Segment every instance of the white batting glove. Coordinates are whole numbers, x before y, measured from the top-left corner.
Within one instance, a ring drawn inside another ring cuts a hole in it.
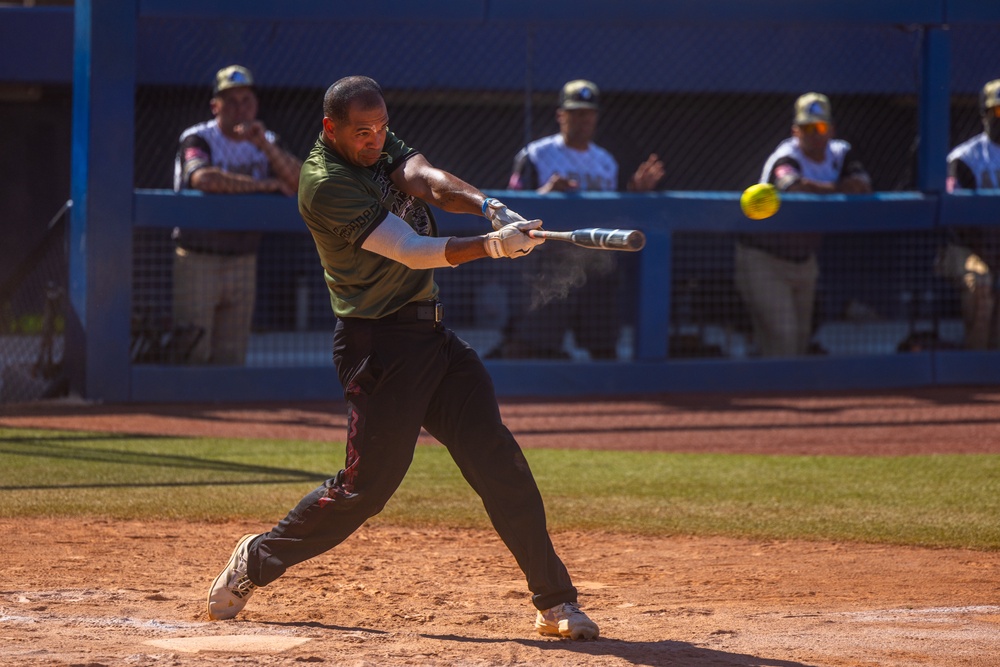
[[[485,248],[490,257],[497,259],[505,257],[509,259],[528,255],[534,247],[544,242],[544,238],[533,238],[526,233],[528,230],[539,229],[542,225],[540,218],[536,220],[515,222],[507,225],[496,231],[490,233],[485,236]]]
[[[483,204],[483,214],[491,223],[494,230],[498,230],[512,223],[527,221],[524,217],[509,209],[501,202],[494,198],[487,198]]]

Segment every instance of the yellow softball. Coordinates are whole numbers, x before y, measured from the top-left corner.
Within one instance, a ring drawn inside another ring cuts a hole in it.
[[[743,212],[748,218],[756,220],[764,219],[773,216],[778,210],[780,206],[780,197],[776,188],[771,183],[757,183],[744,190],[740,199],[740,204]]]

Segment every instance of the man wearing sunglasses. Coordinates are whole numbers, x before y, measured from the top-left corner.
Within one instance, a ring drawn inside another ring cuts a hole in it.
[[[738,238],[735,254],[735,282],[752,318],[754,340],[758,353],[765,357],[786,357],[803,355],[809,352],[816,286],[819,270],[816,254],[821,242],[821,234],[813,232],[797,233],[765,233],[743,234]],[[773,184],[782,192],[801,192],[817,194],[858,194],[871,192],[871,178],[848,142],[836,138],[829,99],[823,94],[812,92],[800,96],[795,103],[791,137],[781,142],[765,163],[760,180]]]
[[[951,280],[959,287],[965,333],[964,346],[968,349],[997,349],[1000,345],[1000,310],[997,306],[997,270],[1000,266],[1000,226],[966,227],[950,228],[951,237],[947,246],[938,256],[936,264],[937,273]],[[979,109],[984,131],[954,148],[947,157],[948,166],[947,189],[949,193],[957,189],[976,190],[1000,188],[1000,78],[985,84],[979,95]]]

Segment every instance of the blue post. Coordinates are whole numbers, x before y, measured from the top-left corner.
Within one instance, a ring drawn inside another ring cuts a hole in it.
[[[73,91],[73,122],[71,188],[73,203],[70,225],[69,260],[70,312],[67,335],[67,364],[73,389],[87,399],[115,402],[128,400],[130,393],[129,339],[131,298],[129,289],[122,289],[123,284],[131,284],[134,128],[134,105],[137,1],[107,0],[76,0],[74,15]]]
[[[922,48],[921,79],[919,113],[919,130],[920,142],[918,156],[917,188],[926,193],[940,193],[944,191],[949,136],[950,108],[950,33],[945,26],[925,26]]]
[[[657,228],[647,231],[647,244],[640,255],[639,298],[635,348],[637,361],[661,361],[667,358],[671,306],[672,266],[672,236],[669,229]]]

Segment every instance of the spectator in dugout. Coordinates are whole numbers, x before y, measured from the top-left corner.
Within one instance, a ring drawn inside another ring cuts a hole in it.
[[[591,359],[616,359],[621,322],[618,305],[619,265],[614,253],[601,253],[583,258],[571,248],[552,244],[528,261],[523,268],[524,283],[514,286],[513,311],[500,344],[489,356],[496,358],[569,358],[563,344],[566,331],[572,331],[576,344],[586,350]],[[619,191],[619,164],[609,151],[594,143],[600,110],[600,92],[596,84],[586,79],[568,81],[561,90],[555,116],[560,132],[531,142],[517,153],[507,188],[515,190],[532,190],[540,194],[607,191]],[[656,154],[651,154],[628,179],[625,189],[636,192],[653,190],[664,177],[664,165]]]
[[[258,117],[258,102],[252,73],[245,67],[233,65],[217,71],[210,106],[213,119],[192,126],[181,133],[175,163],[174,190],[192,189],[221,194],[277,193],[288,196],[296,196],[302,161],[288,151]],[[241,365],[245,363],[256,295],[256,257],[261,237],[259,232],[240,230],[205,230],[177,227],[171,233],[175,245],[173,310],[174,326],[193,328],[201,333],[185,361],[196,364]]]
[[[950,228],[951,239],[936,259],[936,273],[952,281],[959,288],[964,330],[964,348],[978,350],[1000,348],[1000,309],[997,302],[997,284],[1000,265],[1000,226],[959,226]],[[1000,78],[986,83],[979,94],[979,111],[984,131],[955,147],[947,156],[948,172],[946,191],[967,190],[1000,189]]]
[[[739,235],[735,248],[734,269],[735,285],[750,313],[756,352],[763,357],[794,357],[810,352],[816,287],[820,269],[816,255],[823,237],[817,232],[790,232],[786,233],[751,233]],[[835,129],[830,102],[826,95],[812,92],[800,96],[795,102],[791,136],[781,142],[767,159],[759,181],[774,184],[780,192],[798,192],[818,194],[858,194],[871,192],[871,179],[849,142],[835,138]]]

